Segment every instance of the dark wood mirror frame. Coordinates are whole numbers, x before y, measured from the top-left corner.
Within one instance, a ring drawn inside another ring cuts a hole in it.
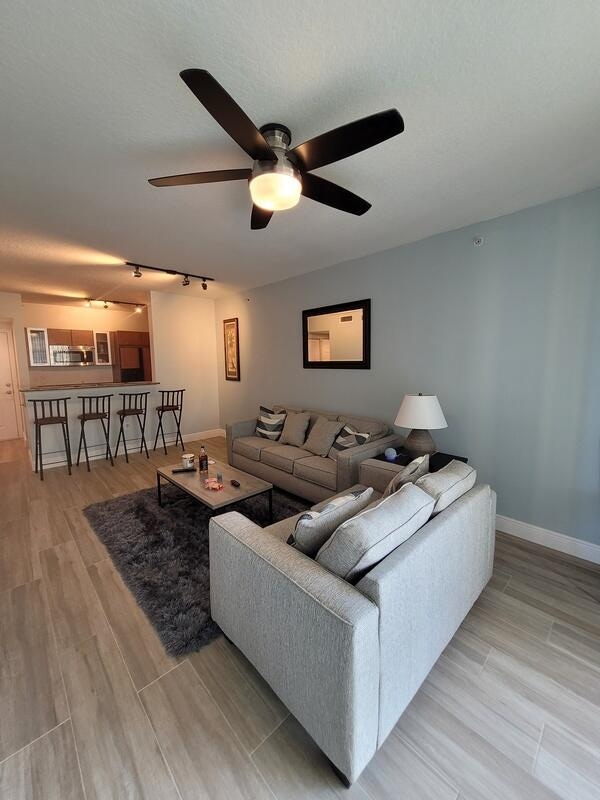
[[[366,299],[357,301],[304,310],[302,314],[303,364],[303,368],[329,369],[370,369],[371,309],[371,299]],[[308,332],[308,321],[310,317],[318,316],[327,314],[348,312],[359,309],[363,311],[363,328],[362,333],[363,359],[359,361],[309,361]]]

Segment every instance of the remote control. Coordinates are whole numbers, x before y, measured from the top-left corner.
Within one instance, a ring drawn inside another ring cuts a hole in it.
[[[195,472],[198,470],[194,467],[178,467],[180,468],[176,468],[172,469],[172,474],[180,473]]]
[[[231,485],[237,488],[241,487],[240,486],[240,482],[234,479],[231,480]]]

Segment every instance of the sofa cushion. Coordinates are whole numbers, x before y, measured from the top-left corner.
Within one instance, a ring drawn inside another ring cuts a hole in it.
[[[370,435],[367,431],[362,433],[349,425],[344,425],[333,443],[328,455],[332,459],[337,460],[339,454],[353,447],[364,444],[369,440]]]
[[[364,432],[370,434],[370,439],[378,439],[383,437],[388,434],[390,430],[388,425],[382,421],[371,418],[348,415],[338,415],[338,420],[350,426],[358,431]]]
[[[323,544],[327,541],[339,525],[365,508],[371,501],[373,491],[370,487],[331,498],[320,511],[312,510],[302,513],[297,519],[294,530],[287,541],[297,549],[309,556],[314,557]]]
[[[258,436],[248,436],[244,437],[239,437],[233,440],[233,452],[243,455],[255,461],[260,461],[260,456],[261,452],[264,448],[273,446],[273,442],[266,438]]]
[[[416,458],[398,472],[392,478],[389,482],[383,493],[383,497],[386,497],[398,490],[403,485],[410,482],[415,483],[421,477],[429,473],[429,455],[427,454]]]
[[[356,581],[405,541],[427,522],[431,515],[435,502],[432,497],[412,483],[408,483],[395,492],[372,507],[363,511],[340,525],[319,551],[315,560],[332,572],[349,581]]]
[[[324,417],[319,417],[312,428],[304,444],[304,448],[317,455],[326,457],[343,425],[344,424],[336,420],[330,420]]]
[[[436,472],[423,476],[417,480],[416,485],[430,495],[436,501],[432,514],[438,514],[473,487],[477,476],[476,469],[458,460],[452,460],[448,465]]]
[[[312,455],[304,451],[308,457],[297,460],[294,464],[294,475],[297,477],[327,488],[334,490],[337,488],[337,462],[330,459]]]
[[[286,417],[285,412],[277,413],[266,407],[260,405],[259,415],[255,432],[257,436],[274,441],[278,440],[281,435]]]
[[[306,512],[300,512],[296,514],[265,527],[264,531],[269,534],[274,536],[283,542],[287,542],[290,536],[293,535],[297,520]]]
[[[289,412],[286,417],[280,439],[281,444],[291,445],[297,447],[301,447],[304,443],[306,436],[306,432],[311,415],[307,412],[293,413],[295,412]]]
[[[264,448],[261,452],[261,462],[272,466],[291,474],[294,470],[294,462],[299,459],[303,459],[311,455],[308,451],[293,446],[281,444],[276,444]]]

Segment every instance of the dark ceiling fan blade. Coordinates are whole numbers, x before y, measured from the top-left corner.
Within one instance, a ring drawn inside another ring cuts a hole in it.
[[[340,186],[313,174],[306,173],[301,175],[302,183],[302,194],[313,200],[345,212],[357,215],[361,215],[367,212],[371,207],[370,203]]]
[[[260,207],[253,204],[251,218],[251,229],[254,230],[266,228],[269,223],[274,212],[260,208]]]
[[[304,170],[312,170],[343,159],[376,145],[400,133],[405,129],[402,117],[396,109],[390,109],[355,121],[318,136],[299,145],[290,151],[292,157],[296,157]]]
[[[148,181],[151,185],[159,187],[188,185],[247,179],[251,176],[252,170],[248,168],[240,169],[221,170],[200,172],[153,178]]]
[[[221,126],[251,158],[258,160],[276,160],[276,155],[254,124],[221,85],[214,78],[210,73],[202,69],[186,69],[179,74],[189,88],[206,109]]]

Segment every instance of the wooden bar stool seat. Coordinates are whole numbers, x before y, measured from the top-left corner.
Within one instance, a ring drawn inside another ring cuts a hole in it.
[[[110,460],[112,466],[114,466],[113,458],[110,447],[110,412],[112,393],[107,395],[89,396],[77,396],[82,402],[82,413],[77,416],[80,422],[80,434],[77,459],[77,467],[80,463],[81,449],[83,443],[87,469],[88,473],[90,469],[88,450],[85,429],[86,422],[100,421],[106,445],[105,458]]]
[[[124,429],[124,420],[129,417],[135,417],[138,422],[141,435],[141,439],[139,453],[145,448],[146,457],[149,458],[148,450],[145,438],[145,430],[147,411],[147,399],[150,392],[140,392],[136,393],[120,393],[122,400],[122,408],[117,411],[117,415],[119,418],[119,432],[114,455],[116,459],[120,444],[122,439],[127,464],[129,463],[127,446]]]
[[[171,412],[174,418],[176,427],[176,436],[175,445],[181,444],[182,451],[185,449],[180,428],[183,405],[183,396],[185,389],[180,389],[176,390],[160,390],[161,398],[160,404],[155,408],[158,415],[158,425],[153,450],[156,450],[159,434],[162,436],[163,448],[166,456],[167,450],[163,425],[163,417],[165,413]]]
[[[71,397],[49,399],[32,399],[28,401],[33,404],[34,414],[35,449],[35,473],[40,473],[40,479],[44,481],[43,463],[42,437],[41,432],[43,427],[51,425],[61,425],[69,476],[72,468],[70,438],[67,413],[67,402]]]

